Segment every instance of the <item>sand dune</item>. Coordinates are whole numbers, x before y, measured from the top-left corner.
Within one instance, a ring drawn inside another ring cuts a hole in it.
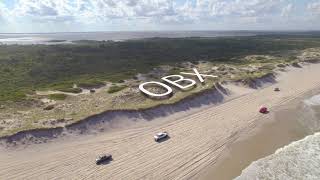
[[[320,64],[313,64],[300,68],[294,68],[289,71],[278,76],[277,83],[268,87],[251,92],[217,106],[207,108],[182,118],[173,118],[169,116],[166,120],[145,122],[138,126],[96,135],[77,137],[73,140],[67,139],[45,144],[34,145],[25,149],[5,150],[0,151],[0,179],[117,179],[184,179],[197,178],[200,171],[217,160],[228,144],[231,143],[256,125],[258,119],[268,121],[272,116],[272,111],[275,111],[278,105],[282,105],[312,90],[320,89]],[[94,162],[96,155],[104,152],[111,153],[114,159],[108,164],[97,166]],[[155,143],[152,138],[154,133],[163,130],[169,131],[170,139],[161,143]],[[257,113],[258,108],[262,105],[270,107],[271,113],[264,115]],[[282,88],[280,92],[272,91],[275,86]]]

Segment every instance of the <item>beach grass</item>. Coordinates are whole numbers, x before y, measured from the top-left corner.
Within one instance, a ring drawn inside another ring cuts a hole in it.
[[[48,98],[52,100],[64,100],[68,97],[67,96],[66,94],[52,94],[48,95]]]

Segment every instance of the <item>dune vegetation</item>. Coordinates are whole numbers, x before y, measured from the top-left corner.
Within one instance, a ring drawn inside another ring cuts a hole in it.
[[[271,74],[275,71],[284,71],[289,66],[299,68],[301,62],[314,62],[320,59],[320,36],[315,35],[305,36],[281,36],[268,36],[236,37],[204,38],[154,38],[119,42],[107,41],[78,41],[71,44],[43,45],[0,45],[0,136],[9,135],[25,130],[41,128],[50,128],[74,123],[92,115],[101,113],[110,110],[133,109],[144,109],[163,104],[173,104],[187,97],[198,94],[209,89],[214,89],[215,83],[228,81],[239,82],[249,86],[257,78],[261,78]],[[197,68],[200,73],[218,75],[219,79],[207,79],[205,84],[199,85],[189,91],[181,91],[174,89],[174,94],[170,99],[158,100],[150,99],[139,92],[138,85],[142,82],[151,80],[160,81],[161,77],[182,72],[192,72],[192,68]],[[47,123],[51,120],[64,123]]]
[[[117,82],[132,78],[139,73],[146,73],[156,67],[163,65],[175,65],[187,61],[192,62],[205,61],[219,63],[227,63],[240,64],[253,63],[250,61],[243,61],[242,57],[253,54],[258,55],[274,55],[286,60],[291,61],[293,57],[286,57],[283,51],[290,51],[320,46],[320,37],[314,36],[309,37],[289,36],[255,36],[253,37],[204,38],[156,38],[140,40],[133,40],[121,42],[105,41],[79,41],[72,44],[46,45],[0,45],[0,101],[21,101],[27,98],[26,94],[31,94],[38,89],[51,89],[69,92],[80,93],[79,89],[73,88],[73,84],[78,84],[84,87],[93,87],[101,85],[106,81]],[[271,61],[262,57],[253,60],[259,62]]]

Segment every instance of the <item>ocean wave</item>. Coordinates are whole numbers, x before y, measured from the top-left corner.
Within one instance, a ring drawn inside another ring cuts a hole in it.
[[[306,105],[313,106],[320,106],[320,94],[318,95],[312,96],[312,97],[306,100],[304,100],[304,102]]]
[[[285,147],[279,149],[273,154],[264,158],[258,160],[252,163],[247,168],[243,170],[241,175],[236,178],[236,180],[261,179],[268,179],[272,180],[279,179],[305,179],[316,180],[320,179],[320,132],[319,132],[312,135],[310,135],[301,140],[293,142]]]
[[[312,96],[312,97],[303,101],[303,105],[302,109],[300,109],[301,112],[299,116],[301,117],[298,120],[300,121],[301,125],[305,126],[309,131],[310,134],[313,133],[320,131],[320,113],[319,109],[320,105],[320,94],[318,95]]]

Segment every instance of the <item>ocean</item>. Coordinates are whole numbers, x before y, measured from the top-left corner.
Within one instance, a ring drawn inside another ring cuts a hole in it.
[[[310,135],[300,140],[295,141],[284,147],[280,148],[274,153],[266,157],[257,160],[251,163],[248,167],[243,170],[241,175],[236,178],[236,180],[259,179],[305,179],[316,180],[320,179],[320,95],[316,95],[307,99],[302,102],[303,104],[301,112],[303,112],[299,118],[300,122],[307,130]]]

